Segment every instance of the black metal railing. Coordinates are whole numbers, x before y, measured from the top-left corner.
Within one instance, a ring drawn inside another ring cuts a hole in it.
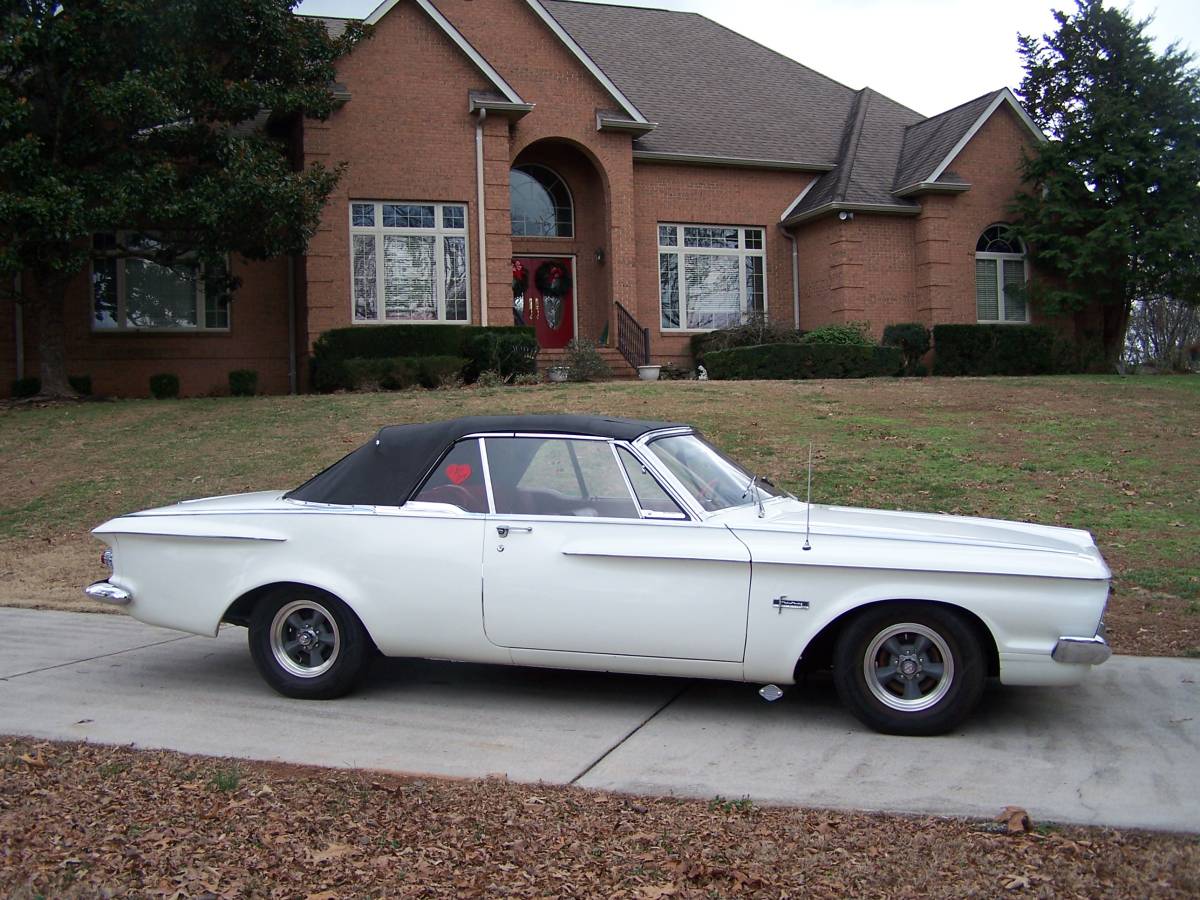
[[[650,330],[640,325],[634,317],[620,302],[616,302],[617,320],[617,348],[628,363],[635,368],[650,364]]]

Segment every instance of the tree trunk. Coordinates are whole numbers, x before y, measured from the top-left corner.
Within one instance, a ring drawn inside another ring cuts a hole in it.
[[[65,334],[65,283],[61,278],[39,278],[36,287],[36,299],[38,318],[38,345],[40,365],[41,395],[58,398],[73,398],[78,396],[68,383]]]
[[[1123,352],[1130,315],[1130,303],[1127,301],[1115,302],[1102,305],[1102,338],[1105,362],[1110,371],[1115,368]]]

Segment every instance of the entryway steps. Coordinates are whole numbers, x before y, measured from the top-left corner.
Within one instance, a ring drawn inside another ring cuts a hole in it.
[[[611,370],[613,379],[628,380],[637,378],[637,371],[629,364],[621,353],[614,347],[598,347],[598,351]],[[561,365],[566,365],[567,350],[563,349],[540,349],[538,355],[538,366],[539,372],[544,372],[552,366]]]

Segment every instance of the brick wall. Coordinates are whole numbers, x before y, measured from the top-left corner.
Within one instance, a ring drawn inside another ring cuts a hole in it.
[[[793,319],[791,244],[778,230],[779,217],[813,177],[805,173],[659,164],[637,164],[634,169],[635,199],[633,226],[636,243],[636,308],[630,308],[642,325],[651,328],[651,350],[654,361],[690,365],[688,343],[691,335],[662,331],[660,326],[658,244],[657,227],[660,222],[750,226],[763,228],[765,233],[768,317],[774,322],[791,326]]]
[[[351,100],[324,122],[305,121],[302,152],[306,165],[348,163],[345,174],[327,203],[303,264],[306,300],[305,347],[326,330],[352,325],[349,232],[349,204],[351,200],[453,202],[467,205],[471,310],[472,322],[480,321],[474,121],[468,113],[468,92],[489,88],[487,80],[416,4],[400,3],[378,23],[373,36],[338,63],[338,77],[351,91]],[[508,132],[504,121],[489,122],[488,141]]]
[[[180,376],[182,396],[228,393],[228,371],[249,368],[259,373],[259,391],[271,393],[288,392],[287,284],[285,259],[254,263],[234,259],[231,271],[243,281],[230,304],[230,330],[206,332],[119,332],[115,330],[92,331],[92,296],[87,274],[80,276],[68,287],[65,312],[67,361],[69,375],[91,375],[95,394],[131,397],[149,396],[149,376],[165,371]],[[4,303],[5,313],[0,318],[0,355],[6,376],[0,387],[3,397],[9,394],[15,371],[15,340],[11,304]],[[25,376],[38,376],[36,310],[29,309],[24,317]]]

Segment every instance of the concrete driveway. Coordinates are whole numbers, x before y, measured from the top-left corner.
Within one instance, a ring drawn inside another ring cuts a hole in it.
[[[1083,689],[990,689],[979,711],[957,734],[939,738],[896,738],[872,734],[841,709],[828,679],[815,679],[768,706],[750,685],[399,660],[380,660],[358,694],[327,704],[278,697],[261,682],[248,655],[244,629],[227,627],[215,641],[146,626],[125,617],[0,609],[0,733],[166,748],[193,753],[453,776],[506,775],[512,779],[654,794],[741,798],[763,803],[990,817],[1007,804],[1026,806],[1035,820],[1200,831],[1200,661],[1117,657],[1096,670]]]

